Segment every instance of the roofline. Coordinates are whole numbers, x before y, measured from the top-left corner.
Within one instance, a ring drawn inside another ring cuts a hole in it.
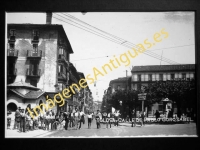
[[[61,33],[64,33],[64,37],[65,39],[68,43],[70,47],[69,48],[69,53],[74,53],[72,49],[71,45],[69,41],[65,31],[63,27],[63,25],[59,24],[19,24],[9,23],[6,25],[11,26],[24,26],[39,27],[48,27],[57,29],[60,33],[61,30]]]
[[[133,73],[133,72],[162,72],[171,71],[172,72],[178,70],[176,71],[180,71],[178,69],[170,70],[148,70],[136,71],[138,70],[135,71],[134,68],[135,67],[144,67],[159,66],[163,66],[161,67],[166,66],[195,66],[195,64],[182,64],[178,65],[153,65],[139,66],[132,66],[131,72]],[[184,69],[186,70],[183,69],[182,71],[190,71],[194,70],[195,72],[195,69]]]
[[[28,98],[24,97],[24,99],[37,99],[42,96],[45,92],[43,90],[42,93],[36,98]],[[28,93],[27,92],[27,94],[28,94]],[[26,96],[26,95],[25,94],[25,96]]]
[[[19,96],[23,98],[24,98],[24,95],[20,93],[13,89],[8,89],[13,92]]]

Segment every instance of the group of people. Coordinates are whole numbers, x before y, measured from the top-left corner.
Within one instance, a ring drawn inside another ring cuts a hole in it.
[[[31,112],[33,116],[34,114],[34,118],[32,118],[30,113],[26,110],[25,109],[21,109],[21,107],[18,107],[15,113],[15,116],[13,130],[17,129],[20,132],[26,132],[30,131],[37,130],[40,128],[44,130],[49,130],[49,126],[50,126],[52,130],[52,127],[53,123],[60,118],[61,118],[62,114],[58,115],[59,114],[55,114],[55,112],[51,110],[46,111],[42,113],[38,111],[37,112],[37,116],[36,114],[32,109]],[[12,112],[8,111],[7,116],[7,128],[10,129],[11,119],[10,115],[11,113]]]
[[[114,113],[105,113],[107,112],[101,113],[98,109],[96,113],[92,112],[88,112],[86,115],[83,111],[77,108],[76,107],[74,112],[70,111],[66,112],[55,113],[53,110],[49,110],[41,113],[42,112],[37,111],[38,115],[37,116],[33,110],[32,111],[32,115],[34,115],[34,118],[32,118],[29,112],[25,110],[20,107],[18,107],[15,113],[15,120],[13,130],[17,128],[19,132],[24,132],[36,130],[40,128],[44,130],[56,129],[57,127],[55,126],[53,127],[54,122],[62,123],[64,120],[64,124],[63,126],[65,130],[68,130],[68,127],[76,129],[81,129],[82,124],[85,124],[85,117],[87,117],[88,121],[88,129],[92,128],[91,127],[91,124],[94,119],[96,120],[96,125],[97,129],[101,128],[101,124],[100,120],[103,120],[106,124],[106,128],[110,127],[111,129],[112,124],[115,126],[119,126],[119,122],[118,120],[121,114],[117,109]],[[144,124],[145,112],[142,112],[138,115],[141,119],[141,126],[145,125]],[[11,121],[10,114],[8,111],[7,126],[9,129],[10,127]],[[131,119],[136,117],[135,116],[135,110],[133,110],[131,114]],[[133,128],[133,123],[136,121],[132,121],[132,126]],[[114,117],[114,120],[110,119]]]

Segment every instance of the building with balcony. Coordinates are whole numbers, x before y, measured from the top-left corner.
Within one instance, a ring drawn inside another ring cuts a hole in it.
[[[129,76],[127,77],[121,77],[117,79],[112,80],[110,81],[109,86],[110,87],[112,92],[116,91],[118,89],[127,90],[125,89],[130,89],[131,87],[131,77]]]
[[[70,69],[75,69],[72,67],[70,68],[70,56],[73,52],[70,44],[66,34],[62,25],[53,24],[49,23],[49,15],[52,15],[47,13],[47,24],[8,24],[7,27],[7,85],[20,82],[22,81],[41,90],[50,95],[52,99],[53,95],[61,91],[69,85],[73,77],[71,76],[78,76],[73,74],[75,72],[70,72]],[[8,94],[7,100],[9,105],[10,98]],[[57,106],[57,110],[62,109]],[[65,111],[68,107],[64,106]],[[66,105],[68,101],[66,98]],[[19,106],[17,103],[15,105]]]

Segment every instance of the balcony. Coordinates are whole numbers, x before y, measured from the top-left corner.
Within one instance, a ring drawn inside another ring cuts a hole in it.
[[[17,75],[17,69],[15,68],[16,69],[8,70],[7,75],[9,76],[13,76],[13,77]]]
[[[18,50],[12,49],[8,49],[7,51],[7,55],[8,57],[17,58],[18,56]]]
[[[15,43],[16,39],[15,41],[15,36],[10,36],[10,39],[7,41],[10,43]]]
[[[32,59],[41,59],[42,55],[42,50],[38,50],[38,52],[35,52],[31,50],[27,50],[27,58]]]
[[[65,76],[64,72],[58,72],[58,79],[65,80],[66,80],[66,74]]]
[[[39,43],[39,36],[34,36],[32,42],[31,40],[32,44],[37,43],[35,44]]]
[[[69,63],[66,59],[64,55],[59,54],[58,58],[58,62],[59,61],[66,63],[66,64],[68,67]]]
[[[40,77],[41,69],[37,69],[35,70],[31,69],[27,69],[26,75],[28,76],[26,77],[30,77],[39,78]]]

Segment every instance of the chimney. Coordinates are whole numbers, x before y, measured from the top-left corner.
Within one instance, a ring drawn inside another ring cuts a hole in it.
[[[51,24],[52,16],[52,12],[47,12],[46,15],[46,24]]]

